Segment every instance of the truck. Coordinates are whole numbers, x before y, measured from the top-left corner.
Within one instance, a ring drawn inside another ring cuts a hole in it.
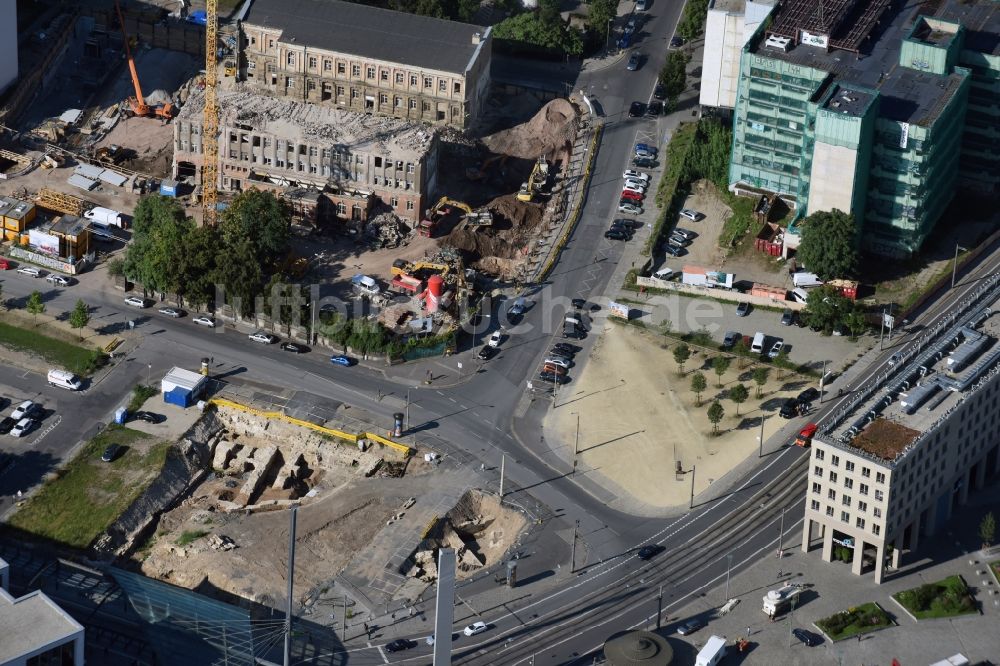
[[[735,274],[718,271],[714,271],[695,266],[684,266],[682,270],[682,282],[689,285],[713,288],[732,289]]]
[[[805,288],[822,286],[825,283],[814,273],[800,271],[792,274],[793,283],[794,287],[800,287]]]
[[[793,584],[788,584],[777,589],[769,591],[763,598],[762,611],[771,618],[776,617],[789,611],[801,592],[801,586]]]
[[[707,640],[705,645],[696,657],[695,666],[716,666],[726,655],[726,638],[715,635],[713,635]]]
[[[817,424],[813,423],[810,423],[800,430],[794,443],[798,447],[808,448],[811,444],[811,442],[818,428]]]
[[[115,210],[103,207],[94,207],[84,213],[84,217],[90,221],[92,225],[104,228],[112,225],[123,229],[124,225],[121,213]]]

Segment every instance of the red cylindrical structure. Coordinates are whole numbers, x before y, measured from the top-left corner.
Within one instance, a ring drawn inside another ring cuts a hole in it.
[[[444,288],[444,283],[443,278],[436,274],[427,279],[427,291],[426,308],[429,313],[437,312]]]

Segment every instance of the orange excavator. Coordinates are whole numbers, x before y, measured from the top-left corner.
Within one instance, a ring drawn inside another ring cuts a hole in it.
[[[135,116],[148,117],[157,117],[169,120],[175,115],[176,110],[173,104],[168,102],[158,105],[147,104],[143,95],[134,60],[132,55],[120,5],[119,0],[115,0],[117,14],[122,31],[124,47],[131,76],[135,91],[135,96],[128,98],[130,113]]]

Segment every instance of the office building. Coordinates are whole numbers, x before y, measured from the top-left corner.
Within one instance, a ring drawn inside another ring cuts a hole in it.
[[[704,106],[731,110],[735,105],[736,95],[740,77],[740,61],[743,48],[754,34],[759,26],[770,14],[775,6],[775,0],[710,0],[706,20],[705,35],[699,103]]]
[[[855,216],[865,251],[892,257],[907,257],[918,251],[960,190],[995,202],[1000,174],[1000,100],[997,83],[1000,72],[1000,12],[991,0],[955,0],[909,5],[882,0],[820,2],[816,0],[788,0],[757,26],[742,52],[734,110],[734,137],[729,178],[730,190],[752,196],[775,193],[801,217],[817,211],[839,209]],[[725,84],[719,83],[719,93],[705,94],[705,99],[726,106]],[[725,80],[706,70],[706,81]]]
[[[242,22],[240,76],[255,90],[279,97],[322,104],[343,110],[373,113],[416,121],[464,128],[473,125],[482,112],[488,91],[491,59],[491,36],[489,28],[336,0],[253,0]]]
[[[62,666],[84,666],[84,628],[41,591],[35,591],[15,599],[7,590],[9,583],[9,572],[7,563],[0,558],[0,652],[0,666],[20,666],[58,664]]]
[[[854,575],[873,569],[875,582],[881,584],[887,564],[898,569],[903,554],[917,552],[921,539],[941,532],[973,491],[983,489],[988,478],[1000,471],[1000,274],[985,280],[945,319],[904,346],[879,373],[850,394],[841,407],[821,421],[811,449],[803,530],[803,551],[808,551],[814,538],[822,538],[822,558],[829,562],[838,553],[850,552]]]

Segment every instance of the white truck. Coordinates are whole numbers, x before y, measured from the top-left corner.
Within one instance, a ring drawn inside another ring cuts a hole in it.
[[[799,288],[805,288],[822,286],[824,283],[815,273],[801,271],[793,273],[792,277],[794,287]]]
[[[84,217],[89,220],[94,225],[104,228],[111,226],[122,228],[125,226],[120,212],[112,209],[101,207],[94,207],[84,213]]]
[[[734,274],[720,271],[709,270],[695,266],[684,266],[682,270],[682,282],[689,285],[706,287],[711,288],[732,289],[734,280]]]
[[[713,634],[708,640],[705,645],[696,657],[695,666],[716,666],[726,655],[726,642],[725,638]]]
[[[792,604],[797,600],[802,588],[798,585],[792,584],[788,584],[777,589],[769,591],[762,599],[763,600],[762,611],[770,617],[776,617],[790,610]]]

